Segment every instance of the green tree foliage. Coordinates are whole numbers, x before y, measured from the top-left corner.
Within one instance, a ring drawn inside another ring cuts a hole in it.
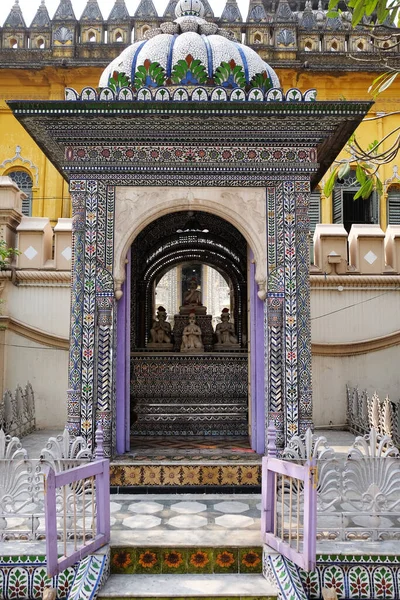
[[[361,24],[369,29],[370,33],[371,43],[380,60],[379,66],[383,71],[372,83],[368,91],[375,98],[389,88],[396,79],[400,71],[397,66],[390,63],[392,57],[399,54],[393,50],[399,50],[400,40],[400,2],[396,0],[346,0],[345,4],[353,27]],[[375,189],[380,195],[383,188],[378,173],[379,166],[391,162],[398,154],[400,147],[400,127],[397,127],[382,139],[371,142],[366,149],[361,146],[354,135],[350,139],[345,149],[347,156],[335,162],[324,188],[325,195],[330,196],[337,180],[346,177],[352,167],[355,168],[356,178],[360,187],[354,199],[361,197],[366,200]],[[328,17],[336,17],[342,12],[343,0],[330,0]],[[399,114],[398,110],[384,116]],[[374,120],[380,117],[372,117],[366,121]]]
[[[10,268],[10,263],[13,257],[20,254],[19,250],[13,248],[9,248],[4,240],[0,240],[0,270],[6,270]]]

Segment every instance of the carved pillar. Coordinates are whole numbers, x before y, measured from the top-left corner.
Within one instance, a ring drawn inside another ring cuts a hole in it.
[[[72,202],[73,217],[72,232],[72,261],[71,284],[71,310],[70,333],[69,368],[68,379],[68,405],[67,428],[72,436],[80,435],[81,431],[81,378],[82,356],[83,314],[84,292],[84,258],[85,236],[85,204],[86,182],[79,180],[73,180],[69,183]]]
[[[104,434],[104,448],[106,457],[112,454],[113,441],[112,437],[113,425],[112,421],[113,381],[115,380],[114,373],[114,361],[112,359],[114,352],[114,299],[112,296],[99,296],[97,300],[96,362],[97,380],[97,396],[95,420],[97,424],[101,424]]]
[[[268,421],[274,423],[277,435],[277,448],[282,449],[293,435],[299,434],[312,424],[311,359],[309,263],[309,229],[308,222],[309,178],[305,176],[284,176],[267,187],[268,240],[268,267],[267,300],[265,310],[266,358]]]
[[[113,355],[115,346],[113,261],[113,238],[115,191],[113,187],[108,187],[100,181],[90,180],[73,180],[70,185],[73,208],[73,234],[72,238],[73,250],[71,320],[71,334],[69,376],[68,428],[72,435],[80,435],[85,438],[89,446],[93,446],[96,427],[99,421],[103,427],[105,452],[109,456],[115,446],[113,438],[113,422],[112,411],[114,399],[114,372]]]
[[[308,428],[313,426],[312,419],[312,365],[311,342],[310,301],[310,282],[309,273],[310,257],[309,224],[309,198],[310,188],[308,180],[296,181],[296,241],[297,253],[296,260],[297,264],[298,332],[298,360],[299,382],[298,390],[299,398],[299,433],[305,433]]]
[[[265,360],[267,407],[266,411],[267,419],[265,430],[267,435],[268,424],[273,423],[276,431],[276,441],[278,448],[283,448],[285,441],[284,425],[285,421],[284,405],[283,324],[284,296],[284,224],[283,187],[282,182],[277,181],[270,184],[266,189],[267,199],[267,299],[264,306],[265,354]]]

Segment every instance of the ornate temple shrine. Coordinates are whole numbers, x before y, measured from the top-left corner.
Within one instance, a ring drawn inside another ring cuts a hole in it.
[[[103,424],[107,453],[112,454],[128,451],[131,435],[249,435],[252,449],[264,453],[267,423],[274,421],[280,448],[292,435],[304,432],[312,423],[308,216],[309,194],[369,109],[370,102],[318,102],[315,90],[282,89],[275,71],[250,48],[239,43],[230,32],[205,19],[201,0],[181,0],[176,6],[176,17],[146,30],[143,38],[130,45],[103,72],[98,89],[88,86],[80,91],[67,88],[64,101],[12,101],[8,103],[17,118],[69,184],[73,207],[73,261],[68,406],[68,428],[92,442],[97,422]],[[228,286],[228,306],[220,306],[219,315],[208,314],[201,278],[205,267],[216,270]],[[178,273],[176,314],[157,302],[157,285],[172,268]]]

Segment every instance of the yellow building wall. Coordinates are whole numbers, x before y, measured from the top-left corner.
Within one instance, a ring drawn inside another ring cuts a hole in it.
[[[17,99],[35,99],[56,100],[63,99],[65,86],[80,90],[86,86],[96,87],[102,71],[101,67],[70,68],[56,67],[47,67],[38,71],[7,69],[0,70],[0,129],[2,136],[0,147],[0,175],[6,175],[10,170],[21,169],[27,170],[33,178],[33,195],[32,216],[48,216],[53,225],[58,218],[71,216],[71,205],[67,184],[14,117],[6,104],[6,100]],[[277,68],[277,72],[284,90],[294,86],[303,91],[315,87],[318,92],[317,100],[365,100],[372,99],[367,89],[378,74],[373,72],[357,72],[329,73]],[[390,113],[400,109],[400,81],[395,83],[378,98],[365,121],[360,126],[357,131],[357,136],[362,144],[366,146],[375,139],[380,139],[400,124],[398,114],[372,120],[367,120],[378,115]],[[321,206],[321,222],[332,222],[332,200],[322,195]],[[382,183],[392,178],[395,161],[381,167],[379,172]],[[380,223],[384,229],[387,223],[386,208],[386,193],[380,201]],[[21,148],[20,157],[15,158],[17,145]],[[322,190],[324,180],[319,184]]]

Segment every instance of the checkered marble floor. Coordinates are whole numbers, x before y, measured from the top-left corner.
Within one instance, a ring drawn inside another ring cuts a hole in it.
[[[260,542],[260,522],[261,500],[260,495],[219,495],[157,494],[141,495],[111,494],[111,519],[112,543],[128,542],[145,544],[158,539],[160,543],[181,543],[185,545],[192,543],[212,543],[214,539],[229,539],[234,536],[238,546],[240,537],[243,545]]]

